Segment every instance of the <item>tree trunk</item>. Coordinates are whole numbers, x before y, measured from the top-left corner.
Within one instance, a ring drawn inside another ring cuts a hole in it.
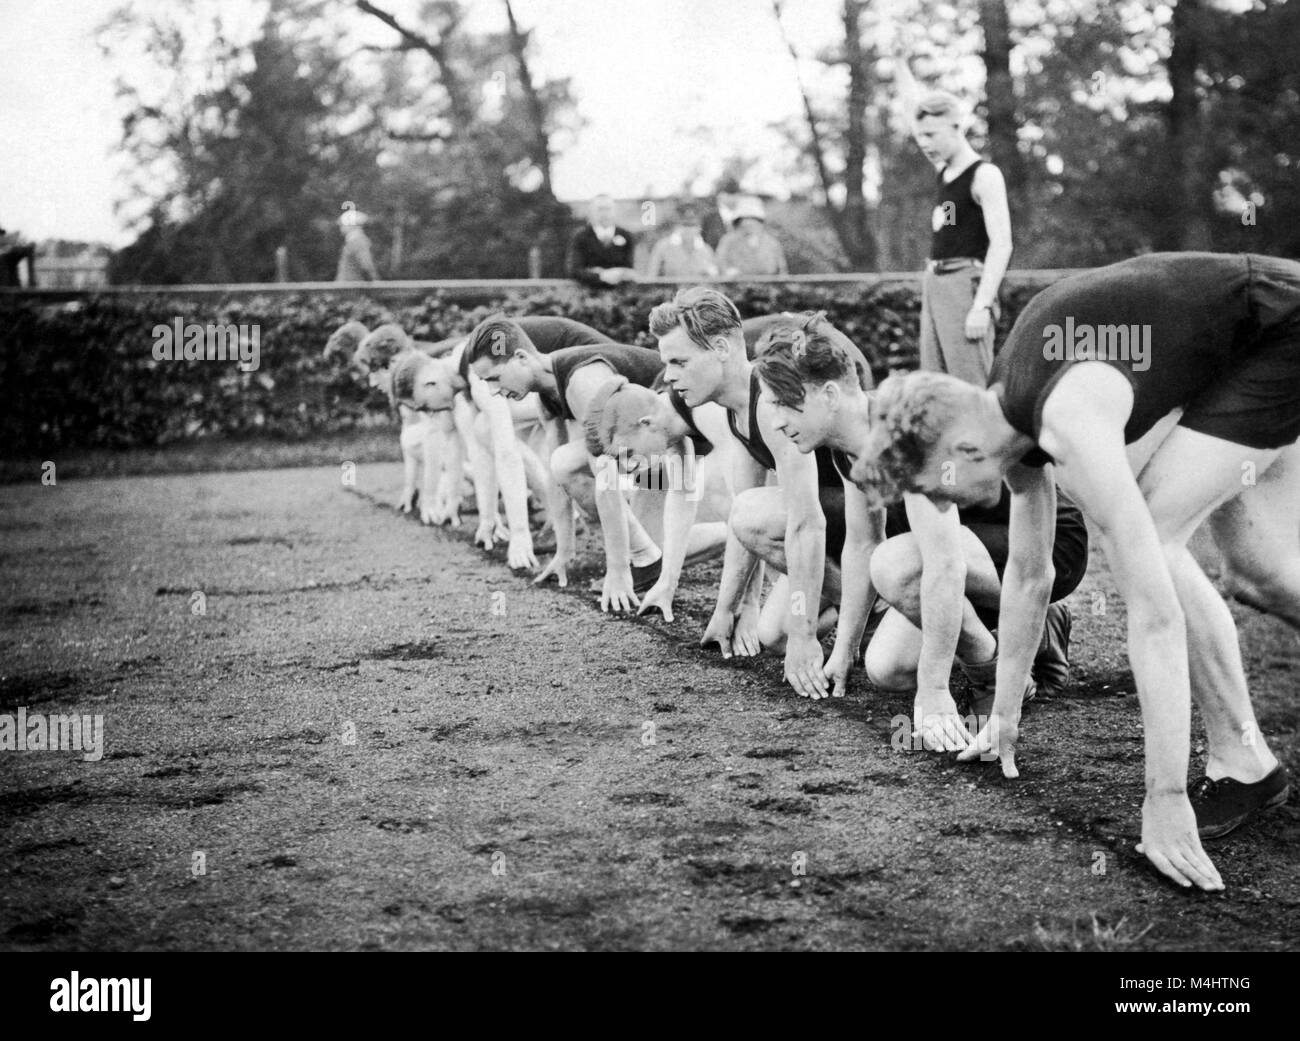
[[[845,34],[845,58],[849,71],[849,89],[845,147],[845,203],[840,229],[841,242],[855,271],[875,270],[878,262],[877,242],[869,221],[869,215],[864,193],[864,167],[867,149],[866,111],[870,89],[868,66],[861,43],[861,18],[866,5],[864,0],[845,0],[843,15]]]
[[[1170,210],[1165,220],[1160,221],[1156,249],[1190,250],[1210,248],[1210,232],[1206,209],[1207,204],[1200,190],[1201,147],[1199,102],[1196,93],[1196,74],[1200,59],[1203,18],[1203,0],[1179,0],[1174,10],[1171,24],[1172,46],[1167,68],[1172,92],[1166,111],[1169,146],[1167,150]]]
[[[532,153],[531,158],[543,174],[542,190],[549,196],[553,194],[551,184],[551,160],[544,105],[534,85],[526,58],[527,32],[521,32],[515,18],[510,0],[504,0],[509,26],[510,49],[518,65],[520,82],[524,95],[533,135]]]
[[[983,61],[985,66],[988,125],[988,146],[991,159],[1002,171],[1007,186],[1009,207],[1015,227],[1027,227],[1029,206],[1025,164],[1017,143],[1016,102],[1010,68],[1011,45],[1009,18],[1004,0],[980,0],[980,17],[984,35]]]
[[[772,10],[778,28],[794,66],[796,83],[800,92],[805,117],[809,131],[809,153],[814,162],[823,192],[826,212],[843,248],[845,236],[842,213],[833,203],[831,193],[833,181],[826,163],[826,152],[818,124],[798,67],[798,55],[784,28],[781,18],[782,12],[780,0],[772,0]]]

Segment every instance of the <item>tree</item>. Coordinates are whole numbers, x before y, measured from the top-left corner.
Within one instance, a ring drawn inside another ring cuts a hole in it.
[[[123,143],[136,168],[132,198],[138,238],[115,259],[114,280],[160,282],[272,280],[276,247],[286,246],[295,279],[330,279],[341,243],[334,221],[348,200],[372,216],[370,232],[384,277],[510,277],[527,275],[529,248],[542,245],[545,269],[558,273],[571,214],[555,199],[550,185],[551,135],[575,124],[567,81],[537,83],[528,64],[528,35],[506,7],[500,34],[467,34],[460,4],[443,0],[423,5],[420,23],[409,25],[375,5],[334,0],[273,0],[253,38],[238,41],[219,19],[205,24],[190,0],[170,7],[120,9],[101,29],[101,45],[115,50],[139,44],[139,57],[173,73],[168,89],[149,95],[144,78],[118,84],[124,106]],[[392,43],[356,45],[357,27],[373,19],[393,31]]]
[[[872,215],[864,193],[864,170],[868,149],[867,111],[871,92],[870,64],[875,58],[862,43],[864,13],[868,5],[862,0],[843,0],[844,45],[821,58],[826,65],[847,65],[849,84],[841,129],[830,128],[827,120],[817,114],[799,70],[799,55],[783,28],[781,0],[771,0],[774,18],[795,68],[795,76],[802,101],[807,136],[802,148],[815,166],[826,210],[848,263],[853,270],[872,270],[878,265],[877,239],[872,227]]]
[[[131,203],[140,207],[137,240],[116,256],[110,273],[115,281],[174,282],[271,281],[276,247],[286,245],[298,276],[328,277],[338,248],[333,224],[341,200],[372,171],[379,142],[373,125],[344,132],[360,102],[329,49],[293,34],[294,20],[309,9],[278,1],[271,5],[257,35],[246,44],[233,41],[218,18],[205,40],[194,28],[192,4],[149,15],[122,8],[100,29],[100,45],[110,50],[126,39],[139,39],[161,68],[176,70],[169,89],[152,98],[131,82],[119,81],[119,95],[130,108],[123,121],[123,144],[140,174]],[[186,70],[204,69],[198,82]]]

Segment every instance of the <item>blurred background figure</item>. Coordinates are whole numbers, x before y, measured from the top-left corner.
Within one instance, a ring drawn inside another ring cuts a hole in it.
[[[635,238],[630,232],[614,223],[615,205],[613,199],[606,194],[593,198],[589,208],[589,223],[573,235],[568,248],[566,268],[570,277],[592,287],[599,287],[637,280],[633,265]]]
[[[34,246],[23,241],[21,236],[16,233],[10,233],[0,226],[0,287],[11,288],[35,285]],[[24,259],[27,263],[25,280],[20,271]]]
[[[724,277],[736,277],[754,275],[783,275],[789,272],[781,243],[766,229],[766,216],[762,201],[755,197],[747,196],[740,199],[733,211],[732,230],[723,236],[718,248],[717,263]]]
[[[732,228],[735,217],[735,207],[743,196],[737,179],[732,175],[723,179],[719,185],[711,207],[703,215],[702,227],[704,240],[716,251],[722,239]]]
[[[695,280],[713,278],[719,273],[715,255],[702,236],[700,211],[692,200],[678,205],[674,230],[656,243],[651,253],[647,273],[649,277],[662,277]]]
[[[339,260],[335,281],[344,282],[377,281],[379,276],[372,255],[371,244],[363,229],[369,218],[350,204],[346,204],[338,222],[344,238],[344,244]]]

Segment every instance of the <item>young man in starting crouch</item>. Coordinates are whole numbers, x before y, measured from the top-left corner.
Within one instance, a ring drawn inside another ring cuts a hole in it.
[[[1267,746],[1252,709],[1234,623],[1228,607],[1186,547],[1191,534],[1206,519],[1223,557],[1226,586],[1238,599],[1300,625],[1300,263],[1257,255],[1170,253],[1143,256],[1064,279],[1034,297],[1019,317],[991,371],[987,390],[935,372],[893,377],[881,387],[873,434],[852,475],[886,501],[908,491],[956,505],[992,503],[1006,483],[1011,492],[1009,558],[1002,585],[995,719],[963,756],[996,750],[1006,776],[1016,776],[1015,745],[1021,698],[1052,585],[1051,539],[1056,477],[1095,527],[1128,613],[1129,656],[1142,709],[1146,750],[1146,789],[1139,849],[1165,875],[1182,885],[1221,890],[1223,881],[1200,841],[1225,835],[1257,812],[1286,801],[1288,774]],[[1135,478],[1124,450],[1179,406],[1183,416]],[[1189,795],[1190,701],[1196,698],[1208,736],[1205,775]]]
[[[630,611],[639,604],[636,594],[652,587],[661,568],[661,549],[642,523],[652,516],[634,490],[628,502],[613,467],[588,453],[583,425],[589,414],[601,406],[622,380],[646,387],[655,383],[662,366],[656,353],[646,348],[614,344],[585,345],[544,353],[512,322],[484,322],[473,332],[463,354],[465,367],[492,393],[516,402],[536,393],[547,438],[546,453],[553,481],[550,513],[556,534],[556,554],[535,580],[540,583],[553,575],[559,584],[567,585],[567,571],[575,552],[573,506],[599,518],[604,539],[606,567],[601,596],[602,610]]]
[[[774,329],[760,346],[755,366],[776,428],[805,452],[827,450],[843,487],[845,540],[838,566],[840,594],[836,643],[824,669],[836,693],[842,693],[866,633],[869,638],[862,663],[872,684],[886,690],[914,691],[914,732],[926,749],[954,751],[967,747],[979,726],[968,732],[958,714],[948,679],[955,658],[971,685],[973,716],[987,718],[992,708],[997,658],[996,617],[1002,575],[1006,564],[1009,496],[1004,495],[994,506],[942,511],[922,496],[906,495],[902,506],[876,510],[850,479],[851,464],[866,445],[871,430],[873,397],[860,353],[827,334],[825,322]],[[1035,662],[1035,678],[1044,689],[1056,694],[1068,678],[1069,613],[1062,601],[1080,583],[1087,566],[1087,532],[1079,511],[1062,496],[1057,509],[1053,546],[1056,580],[1051,593],[1050,623]],[[868,615],[877,596],[878,613]]]
[[[450,466],[458,466],[463,456],[456,455],[462,445],[474,477],[480,520],[475,542],[490,550],[495,539],[508,540],[508,562],[511,569],[538,568],[528,516],[528,490],[530,484],[544,502],[553,499],[549,469],[537,456],[539,421],[536,399],[512,402],[497,396],[470,371],[466,351],[470,342],[483,334],[519,337],[544,354],[570,346],[612,342],[602,332],[567,318],[547,316],[509,317],[494,314],[479,324],[469,336],[459,339],[444,356],[430,360],[411,354],[394,371],[394,387],[400,400],[423,412],[451,417],[461,438],[449,440]],[[500,523],[497,513],[498,492],[505,507],[506,525]]]
[[[790,440],[778,434],[771,411],[759,401],[759,390],[739,313],[730,299],[715,289],[699,286],[682,290],[650,313],[650,332],[658,338],[665,382],[692,413],[707,401],[722,405],[730,435],[744,451],[730,451],[734,500],[716,607],[701,643],[718,643],[724,656],[754,653],[755,642],[785,653],[784,674],[799,695],[818,698],[829,694],[818,633],[830,623],[819,611],[825,594],[830,601],[838,600],[838,588],[824,589],[827,558],[838,559],[844,531],[840,481],[826,457],[805,456]],[[751,602],[761,557],[781,573],[760,615],[755,619]],[[802,317],[771,316],[762,320],[766,328]],[[778,486],[765,486],[774,472]]]

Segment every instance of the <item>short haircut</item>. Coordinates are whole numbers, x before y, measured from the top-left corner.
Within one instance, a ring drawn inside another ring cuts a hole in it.
[[[873,381],[863,355],[851,341],[828,321],[824,312],[812,312],[801,315],[787,315],[788,321],[781,322],[766,331],[755,348],[755,367],[759,377],[771,392],[778,404],[790,408],[798,407],[806,398],[806,385],[830,382],[851,382],[864,390],[872,388]]]
[[[427,364],[433,363],[431,358],[421,352],[412,350],[398,356],[391,372],[391,396],[397,403],[414,400],[416,383],[420,370]]]
[[[875,397],[872,428],[866,448],[852,468],[851,478],[877,504],[895,503],[904,493],[914,489],[916,479],[945,432],[957,416],[964,412],[977,388],[951,375],[928,371],[892,375],[883,381]]]
[[[649,315],[649,330],[657,338],[666,335],[679,326],[685,329],[691,341],[703,349],[708,349],[710,337],[727,334],[741,329],[741,317],[734,303],[724,294],[713,288],[705,286],[694,286],[679,290],[671,301],[658,304]]]
[[[324,349],[323,357],[328,360],[351,358],[369,333],[367,327],[359,321],[352,320],[343,324],[331,334]]]
[[[964,106],[959,98],[950,92],[941,90],[932,90],[921,96],[916,102],[913,113],[914,120],[918,121],[927,116],[945,119],[956,125],[960,124],[965,112]]]
[[[614,455],[617,447],[614,443],[616,432],[642,417],[652,413],[658,407],[658,396],[653,390],[630,383],[621,377],[601,388],[594,397],[584,418],[585,438],[588,452],[594,456]]]
[[[398,354],[411,349],[413,345],[411,339],[401,327],[393,323],[385,323],[368,334],[359,345],[353,359],[354,364],[367,369],[387,368]]]
[[[504,314],[493,314],[482,320],[470,333],[460,359],[460,375],[468,381],[470,365],[486,357],[495,365],[503,363],[521,349],[531,353],[537,353],[537,348],[519,325]]]

